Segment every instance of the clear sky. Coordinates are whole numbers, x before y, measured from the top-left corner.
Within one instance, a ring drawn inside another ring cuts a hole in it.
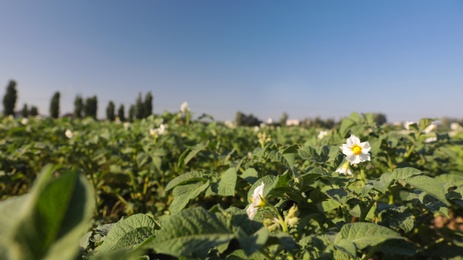
[[[353,112],[378,112],[386,114],[389,122],[403,120],[417,120],[423,117],[448,117],[463,118],[463,1],[410,0],[406,1],[370,0],[347,1],[297,0],[286,1],[274,0],[89,0],[68,1],[47,0],[0,0],[0,88],[2,98],[10,79],[16,80],[19,97],[16,108],[20,109],[25,104],[38,106],[41,114],[48,115],[51,97],[55,91],[61,91],[61,112],[72,112],[74,99],[77,94],[87,97],[98,95],[99,117],[105,118],[105,109],[109,101],[128,106],[134,103],[138,94],[151,91],[154,97],[154,113],[178,111],[181,103],[187,101],[196,117],[205,112],[219,120],[234,119],[236,112],[251,113],[265,121],[270,117],[278,120],[284,111],[293,119],[320,117],[338,119]]]

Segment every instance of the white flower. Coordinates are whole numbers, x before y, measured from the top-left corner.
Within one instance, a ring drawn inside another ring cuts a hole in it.
[[[257,212],[258,208],[265,206],[265,201],[263,198],[264,183],[262,181],[262,184],[255,188],[252,195],[251,199],[251,203],[248,207],[246,211],[249,218],[252,220]]]
[[[187,102],[183,102],[180,107],[180,111],[183,113],[187,112],[188,110],[189,112],[189,107]]]
[[[65,132],[65,136],[70,139],[71,138],[74,136],[73,132],[69,129],[68,128]]]
[[[353,176],[353,174],[350,168],[349,161],[348,161],[344,163],[339,167],[337,168],[335,172],[336,172],[346,175]]]
[[[450,129],[454,131],[457,131],[462,129],[462,127],[459,123],[455,122],[454,122],[450,124]]]
[[[159,128],[154,129],[150,129],[150,134],[156,136],[161,135],[165,133],[166,129],[167,128],[165,124],[161,124]]]
[[[123,125],[124,129],[126,130],[130,127],[130,123],[128,122],[124,122]]]
[[[322,139],[326,136],[327,136],[329,132],[326,130],[321,130],[318,135],[318,139]]]
[[[427,143],[436,142],[437,141],[437,137],[428,137],[430,138],[426,138],[424,142]]]
[[[423,133],[427,134],[433,131],[437,128],[437,125],[435,123],[431,123],[430,125],[423,130]]]
[[[342,149],[342,153],[346,155],[346,159],[350,162],[351,165],[366,161],[370,161],[370,156],[369,152],[371,148],[368,142],[360,142],[359,138],[352,134],[351,135],[346,141],[346,144],[343,144],[340,148]]]
[[[26,125],[27,125],[27,124],[29,120],[26,118],[22,118],[21,120],[21,124]]]
[[[407,121],[404,123],[404,127],[406,130],[410,130],[410,125],[415,124],[415,122],[411,121]]]

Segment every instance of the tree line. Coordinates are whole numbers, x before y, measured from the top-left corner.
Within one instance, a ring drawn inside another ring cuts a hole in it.
[[[119,106],[116,114],[116,104],[110,100],[106,108],[106,120],[114,121],[117,119],[121,121],[134,121],[137,119],[143,119],[153,114],[153,97],[151,92],[147,92],[143,99],[140,92],[134,104],[130,105],[127,116],[126,115],[125,108],[123,104]],[[74,100],[74,110],[72,114],[67,116],[80,119],[82,118],[89,117],[97,119],[98,104],[98,100],[97,96],[88,97],[84,99],[81,95],[77,95]],[[16,87],[17,83],[11,79],[6,88],[6,93],[3,98],[4,115],[9,116],[14,116],[19,113],[15,110],[18,94]],[[53,94],[50,103],[49,113],[51,118],[58,118],[61,116],[60,105],[60,99],[61,93],[58,91]],[[23,109],[19,112],[22,117],[37,116],[39,113],[37,106],[31,106],[29,109],[27,104],[24,104]]]

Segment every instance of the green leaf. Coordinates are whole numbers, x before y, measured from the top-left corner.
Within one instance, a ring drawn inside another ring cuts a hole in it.
[[[204,181],[207,179],[203,178],[203,173],[197,171],[193,171],[181,175],[175,178],[168,183],[164,190],[164,191],[168,191],[173,188],[177,186],[177,185],[184,184],[191,182]]]
[[[186,209],[172,216],[164,222],[154,241],[150,244],[153,249],[160,253],[171,255],[177,257],[186,257],[195,252],[203,250],[207,250],[215,246],[228,242],[235,237],[232,231],[225,226],[215,215],[202,208],[194,208],[192,209]]]
[[[435,119],[429,118],[423,118],[422,120],[421,118],[418,124],[419,130],[421,132],[424,130],[435,121]]]
[[[204,182],[206,183],[200,182],[199,182],[187,184],[176,186],[173,191],[174,200],[172,202],[169,208],[172,214],[176,213],[180,211],[187,205],[190,200],[195,198],[209,187],[210,184],[209,181]]]
[[[136,214],[121,220],[114,225],[108,233],[103,242],[96,250],[96,255],[106,254],[118,251],[125,252],[132,251],[138,248],[155,235],[156,229],[159,229],[159,225],[149,216],[145,214]]]
[[[393,239],[406,239],[399,234],[388,228],[371,223],[363,223],[359,222],[357,223],[353,223],[345,224],[337,235],[334,241],[335,245],[344,244],[343,240],[348,240],[355,244],[358,249],[363,249],[370,246],[375,246],[380,244],[388,240]]]
[[[399,255],[412,256],[417,253],[417,251],[413,244],[412,244],[407,241],[403,241],[401,238],[400,240],[396,239],[393,239],[386,241],[382,244],[380,246],[377,250],[388,254],[394,254]]]
[[[250,236],[247,235],[242,229],[238,229],[237,235],[236,235],[241,247],[245,252],[248,256],[257,251],[264,246],[267,241],[269,237],[269,232],[267,228],[265,227],[260,228],[257,232]]]
[[[259,175],[257,171],[253,168],[249,168],[247,169],[239,176],[245,180],[250,183],[254,183],[259,177]]]
[[[356,252],[356,247],[354,243],[348,240],[344,239],[340,239],[336,244],[335,247],[352,257],[356,257],[357,253]]]
[[[448,206],[450,205],[446,198],[446,193],[443,186],[440,182],[434,180],[434,179],[427,176],[414,176],[406,179],[405,182],[418,189],[429,194]]]
[[[236,168],[230,168],[225,172],[223,173],[221,178],[218,184],[218,195],[225,196],[231,196],[235,195],[235,190],[237,178]]]
[[[395,169],[392,173],[391,178],[397,180],[405,180],[413,176],[422,174],[423,172],[420,170],[414,168],[408,167],[403,168]]]
[[[206,148],[208,144],[207,142],[203,142],[198,144],[194,147],[192,148],[189,148],[180,156],[178,164],[179,168],[182,169],[187,165],[189,161],[195,157],[198,153]]]
[[[11,227],[2,231],[9,246],[11,259],[40,259],[44,258],[53,259],[74,259],[78,253],[78,246],[80,238],[87,230],[93,213],[94,205],[93,193],[85,178],[76,171],[65,171],[57,173],[55,166],[47,165],[42,170],[30,193],[20,204],[20,210],[14,212],[14,220],[10,221]],[[0,222],[6,221],[2,218],[8,216],[2,212]],[[59,177],[52,177],[58,173]]]

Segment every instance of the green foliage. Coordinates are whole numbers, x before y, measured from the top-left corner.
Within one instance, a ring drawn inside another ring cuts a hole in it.
[[[112,121],[114,121],[116,116],[115,115],[115,106],[113,102],[111,101],[110,100],[106,109],[106,116],[107,120]]]
[[[24,104],[23,109],[21,111],[21,116],[25,118],[27,118],[29,116],[29,112],[27,104]]]
[[[17,100],[17,96],[16,83],[14,80],[10,80],[7,87],[6,92],[3,99],[4,113],[6,115],[14,115],[16,102]]]
[[[89,229],[79,229],[82,257],[99,259],[132,259],[141,256],[154,259],[389,259],[403,258],[418,259],[429,257],[451,259],[460,256],[463,242],[461,230],[457,224],[463,212],[463,148],[462,135],[430,128],[434,119],[423,119],[407,128],[378,123],[374,115],[353,113],[337,127],[320,136],[321,128],[281,127],[263,126],[257,128],[226,126],[218,122],[207,123],[195,121],[186,124],[177,114],[166,113],[160,116],[154,115],[129,123],[61,118],[57,120],[30,118],[27,124],[22,124],[19,119],[3,118],[0,131],[0,197],[3,201],[0,205],[3,218],[0,222],[0,234],[25,233],[20,235],[4,237],[19,244],[18,248],[37,251],[38,256],[45,256],[51,251],[28,246],[27,240],[21,237],[38,236],[18,215],[24,214],[21,205],[35,205],[42,210],[45,204],[30,202],[38,187],[47,187],[60,193],[56,199],[52,192],[40,192],[42,201],[58,201],[62,205],[71,200],[68,193],[80,190],[68,188],[76,186],[66,171],[56,166],[61,177],[40,181],[27,193],[40,170],[48,163],[83,171],[94,192],[78,198],[96,203],[92,221],[83,219]],[[71,214],[61,212],[73,208],[72,215],[77,217],[79,208],[46,206],[58,216],[43,213],[38,222],[47,233],[40,241],[40,248],[52,248],[61,238],[56,233],[61,219]],[[371,160],[354,165],[349,163],[340,148],[352,133],[370,144]],[[12,253],[8,243],[0,243],[0,258],[8,258]],[[346,166],[352,174],[339,173]],[[263,184],[262,192],[256,195],[256,188]],[[71,243],[79,244],[74,235]],[[247,215],[254,212],[252,220]]]
[[[83,98],[79,95],[77,95],[74,101],[74,117],[79,119],[84,117],[84,105]]]
[[[50,105],[50,116],[53,118],[58,118],[60,113],[60,92],[55,92],[53,96],[52,97]]]
[[[98,104],[97,97],[95,96],[91,97],[88,97],[85,102],[84,107],[84,113],[85,117],[90,117],[96,119],[97,115],[97,109],[98,111],[97,102]]]
[[[88,228],[94,207],[94,201],[92,197],[92,191],[86,180],[76,171],[59,170],[55,166],[47,165],[41,172],[34,186],[29,194],[3,201],[0,205],[0,229],[2,245],[6,245],[4,254],[13,259],[71,259],[77,256],[78,250],[76,243]]]
[[[252,114],[247,115],[241,112],[237,112],[235,119],[235,122],[236,126],[258,126],[263,122],[260,120]]]
[[[149,116],[153,113],[153,98],[151,92],[148,92],[145,96],[144,102],[143,106],[144,105],[143,109],[144,113],[143,117],[145,118]]]
[[[28,114],[29,114],[29,116],[33,117],[39,115],[39,112],[37,107],[35,106],[31,106],[30,110]]]
[[[120,121],[124,122],[126,120],[125,115],[125,109],[123,104],[121,104],[118,110],[118,116]]]

